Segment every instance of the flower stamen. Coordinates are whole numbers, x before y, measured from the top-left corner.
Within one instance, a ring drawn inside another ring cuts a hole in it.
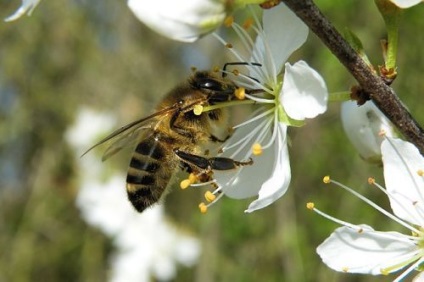
[[[236,89],[234,94],[236,98],[240,100],[244,100],[246,97],[245,88],[241,87]]]
[[[204,107],[202,105],[198,104],[196,105],[195,105],[193,109],[193,113],[198,116],[200,116],[202,114],[203,110]]]
[[[207,191],[204,196],[207,202],[213,202],[216,198],[216,197],[212,192],[208,191]]]
[[[231,27],[234,22],[234,17],[230,16],[229,15],[226,19],[225,17],[224,23],[223,23],[225,27]]]
[[[253,155],[258,156],[262,154],[263,150],[262,151],[262,147],[259,143],[255,143],[254,145],[253,143],[252,150]]]

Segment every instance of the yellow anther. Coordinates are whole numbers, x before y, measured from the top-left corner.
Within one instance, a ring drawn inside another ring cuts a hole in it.
[[[308,202],[306,205],[307,209],[313,210],[315,207],[313,202]]]
[[[231,43],[227,43],[225,46],[225,47],[230,49],[234,47],[233,46]]]
[[[386,269],[380,269],[380,271],[382,275],[387,275],[391,273],[389,271],[388,268],[384,268]]]
[[[386,135],[386,131],[383,129],[381,130],[380,130],[378,134],[380,137],[384,137]]]
[[[420,176],[424,176],[424,170],[420,169],[417,171],[418,176],[419,175]]]
[[[199,208],[201,213],[203,213],[203,214],[207,212],[207,206],[206,204],[202,202],[202,203],[199,204]]]
[[[182,180],[180,183],[180,187],[181,189],[185,189],[189,187],[192,183],[189,179],[184,179],[186,180]]]
[[[359,234],[363,233],[364,229],[363,231],[363,228],[361,228],[356,232]]]
[[[253,18],[249,18],[243,23],[242,27],[246,30],[250,28],[253,24],[254,22]]]
[[[350,270],[349,269],[348,267],[342,267],[342,271],[346,273]]]
[[[224,26],[228,27],[232,27],[230,26],[232,25],[234,21],[234,17],[230,16],[226,17],[228,18],[225,18],[224,22]]]
[[[190,172],[188,179],[190,182],[190,184],[192,184],[196,182],[197,182],[198,178],[195,174],[191,173]]]
[[[212,192],[208,191],[207,191],[204,196],[207,201],[209,202],[213,202],[216,198],[216,197]]]
[[[197,71],[197,68],[195,66],[191,66],[191,68],[190,68],[193,73]]]
[[[214,66],[212,70],[212,71],[216,73],[220,71],[222,69],[218,66]]]
[[[231,72],[236,76],[238,76],[240,74],[239,70],[235,69]]]
[[[323,179],[323,181],[325,184],[329,184],[331,181],[330,176],[325,176]]]
[[[375,184],[375,179],[373,177],[369,177],[368,180],[368,184],[373,185]]]
[[[193,113],[198,116],[202,114],[203,110],[203,106],[198,104],[199,105],[195,105],[193,109]]]
[[[262,147],[259,143],[255,143],[254,145],[253,143],[252,150],[253,155],[256,155],[257,156],[262,154],[263,150],[262,151]]]
[[[241,87],[239,89],[238,87],[235,91],[234,95],[235,95],[237,99],[242,100],[246,99],[245,98],[245,88]]]

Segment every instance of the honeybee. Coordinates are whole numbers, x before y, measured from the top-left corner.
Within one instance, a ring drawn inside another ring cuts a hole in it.
[[[206,107],[229,101],[235,100],[235,92],[238,87],[231,80],[207,71],[196,71],[187,81],[171,90],[159,104],[153,114],[130,123],[116,130],[86,151],[83,155],[94,148],[113,139],[112,144],[106,150],[103,156],[103,161],[119,151],[129,143],[136,142],[135,150],[130,161],[126,181],[126,187],[128,199],[139,213],[158,202],[167,187],[174,172],[179,168],[183,169],[190,173],[209,175],[212,170],[231,170],[240,166],[252,164],[252,160],[246,161],[237,161],[229,158],[219,157],[207,157],[202,152],[204,146],[209,142],[224,142],[226,138],[221,139],[213,134],[214,129],[222,126],[226,119],[226,108],[218,108],[196,114],[194,108],[201,106]]]

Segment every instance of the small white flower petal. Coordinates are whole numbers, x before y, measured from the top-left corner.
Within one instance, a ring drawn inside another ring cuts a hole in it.
[[[40,1],[41,0],[22,0],[22,4],[19,9],[15,11],[15,13],[5,19],[4,21],[7,22],[13,21],[19,18],[25,14],[26,13],[27,15],[31,15],[32,11],[33,11]]]
[[[299,61],[292,66],[288,63],[286,63],[284,79],[282,91],[280,95],[280,100],[287,114],[292,118],[296,120],[303,120],[306,118],[313,118],[325,112],[327,108],[328,92],[325,82],[318,72],[309,67],[307,63],[303,61]]]
[[[279,73],[290,55],[302,45],[306,41],[308,34],[308,28],[287,6],[281,3],[276,7],[264,11],[263,16],[263,27],[266,38],[258,37],[255,45],[254,52],[262,59],[259,63],[263,63],[265,67],[270,67],[269,58],[263,58],[267,55],[271,55],[275,71],[274,77]],[[263,39],[267,42],[269,50],[265,50]]]
[[[378,108],[374,104],[371,100],[360,106],[359,107],[355,101],[347,101],[342,103],[341,108],[341,118],[343,127],[346,134],[350,141],[359,153],[361,157],[367,160],[380,159],[381,157],[381,144],[384,139],[379,133],[384,130],[386,136],[395,136],[394,128],[390,122]]]
[[[391,269],[391,273],[407,265],[401,263],[410,258],[419,251],[417,247],[412,240],[408,240],[406,235],[396,232],[383,232],[375,231],[372,227],[365,225],[360,225],[362,232],[353,229],[345,226],[338,228],[317,248],[317,252],[320,256],[325,264],[336,271],[354,273],[359,273],[377,275],[382,275],[382,269],[400,264],[401,267]]]
[[[403,8],[409,8],[422,2],[422,0],[391,0],[391,2],[398,6],[398,7]]]
[[[203,35],[212,31],[222,23],[226,16],[226,9],[224,1],[210,0],[206,0],[194,1],[190,0],[168,1],[132,0],[128,0],[128,6],[137,17],[138,19],[157,32],[171,39],[187,42],[193,42]]]
[[[249,213],[254,211],[265,207],[271,204],[285,194],[287,190],[290,183],[291,177],[291,173],[288,150],[286,135],[287,131],[287,126],[279,122],[277,132],[277,138],[276,143],[274,146],[274,153],[277,157],[273,168],[271,177],[262,185],[260,190],[258,194],[258,199],[254,201],[250,204],[248,208],[245,212]]]
[[[239,149],[239,145],[226,151],[221,155],[224,157],[229,157],[238,161],[245,161],[251,156],[254,163],[250,166],[246,166],[239,168],[239,171],[214,171],[214,177],[217,182],[222,188],[226,196],[236,199],[243,199],[257,196],[262,185],[271,175],[275,159],[275,155],[272,149],[265,150],[260,156],[252,156],[252,152],[251,149],[256,140],[253,137],[249,142],[244,145],[242,150],[235,155],[235,150]],[[250,123],[237,129],[234,135],[230,139],[229,141],[235,141],[251,133],[256,128],[260,126],[261,121],[257,120]]]
[[[420,171],[424,171],[424,159],[414,145],[400,139],[387,137],[382,143],[381,149],[383,158],[385,183],[389,196],[391,207],[395,215],[409,222],[420,226],[424,226],[424,181],[423,176],[418,175]]]

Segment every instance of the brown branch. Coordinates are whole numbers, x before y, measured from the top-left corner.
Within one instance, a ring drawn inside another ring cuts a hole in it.
[[[423,130],[401,102],[392,88],[387,85],[382,78],[373,73],[373,72],[327,19],[313,2],[312,0],[282,0],[321,40],[347,69],[354,77],[365,92],[370,93],[370,97],[378,108],[383,112],[398,129],[408,140],[417,146],[423,156],[424,154],[424,134]]]

